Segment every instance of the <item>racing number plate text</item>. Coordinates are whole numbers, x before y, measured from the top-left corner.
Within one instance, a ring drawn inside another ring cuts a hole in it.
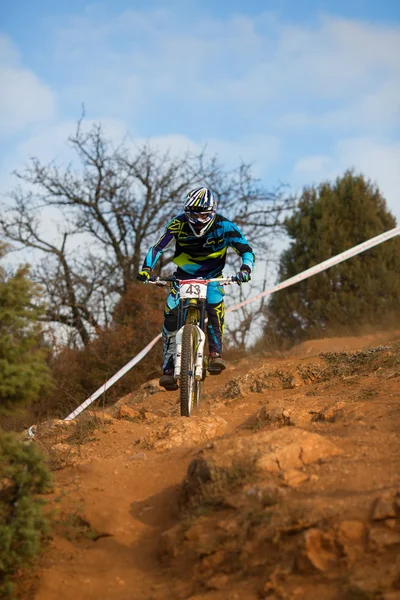
[[[183,299],[195,298],[198,299],[206,299],[207,293],[207,285],[202,283],[180,283],[180,298]]]

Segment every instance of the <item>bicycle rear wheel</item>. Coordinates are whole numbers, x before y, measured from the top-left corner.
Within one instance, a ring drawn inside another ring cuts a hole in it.
[[[198,335],[196,327],[190,324],[185,324],[183,330],[182,340],[181,363],[180,388],[180,398],[181,416],[185,416],[190,417],[194,409],[198,407],[200,403],[201,391],[201,381],[195,381],[195,360],[198,344]]]

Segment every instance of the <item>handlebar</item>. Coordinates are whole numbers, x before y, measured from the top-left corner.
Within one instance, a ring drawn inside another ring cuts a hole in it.
[[[151,274],[149,281],[147,282],[152,283],[163,283],[174,282],[178,282],[178,281],[175,276],[164,277],[160,277],[152,275]]]
[[[220,278],[202,279],[202,278],[190,280],[179,280],[174,276],[164,277],[150,276],[148,283],[165,286],[169,283],[184,283],[187,281],[196,281],[204,283],[217,282],[221,285],[229,285],[237,282],[237,276],[229,276]]]

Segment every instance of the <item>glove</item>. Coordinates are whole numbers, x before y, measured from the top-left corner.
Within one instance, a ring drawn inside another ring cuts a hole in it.
[[[150,278],[151,269],[147,267],[144,267],[137,275],[136,279],[144,283],[148,283],[148,282]]]
[[[251,269],[250,267],[246,265],[242,265],[239,272],[236,275],[237,282],[240,287],[243,283],[250,281],[251,277]]]

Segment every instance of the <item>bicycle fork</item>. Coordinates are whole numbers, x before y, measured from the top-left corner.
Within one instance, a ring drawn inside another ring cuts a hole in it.
[[[196,380],[200,381],[203,377],[203,364],[205,340],[205,334],[203,330],[197,325],[192,324],[197,329],[198,341],[197,350],[194,363],[194,376]],[[183,327],[177,331],[176,336],[176,353],[175,360],[174,375],[175,379],[179,379],[181,374],[181,361],[182,345]]]

